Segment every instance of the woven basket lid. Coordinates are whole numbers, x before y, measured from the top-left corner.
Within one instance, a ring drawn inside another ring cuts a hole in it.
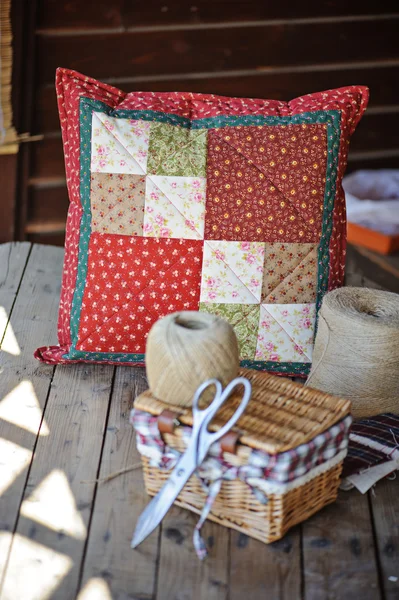
[[[338,398],[284,378],[252,370],[240,369],[240,376],[246,377],[252,383],[252,396],[245,412],[241,417],[234,428],[240,432],[240,444],[274,454],[289,450],[307,442],[326,430],[349,414],[351,405],[349,400]],[[134,404],[135,408],[158,416],[164,409],[175,410],[181,423],[191,427],[193,421],[191,409],[172,406],[154,397],[149,389],[136,398]],[[216,431],[232,416],[242,398],[239,394],[233,394],[218,412],[209,428]]]

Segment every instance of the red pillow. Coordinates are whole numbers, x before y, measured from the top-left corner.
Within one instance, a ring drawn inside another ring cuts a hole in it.
[[[305,376],[310,370],[316,316],[324,293],[343,284],[346,228],[344,196],[341,183],[347,160],[348,142],[368,103],[368,89],[359,85],[304,96],[288,102],[269,100],[230,98],[202,94],[137,92],[128,94],[67,69],[58,69],[56,82],[70,200],[58,328],[59,346],[40,347],[34,356],[46,363],[100,362],[135,365],[144,364],[146,338],[153,323],[161,316],[180,310],[201,310],[224,316],[236,329],[243,366],[279,373]]]

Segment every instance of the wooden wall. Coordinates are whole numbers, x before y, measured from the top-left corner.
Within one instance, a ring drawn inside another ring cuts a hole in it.
[[[350,84],[366,84],[372,89],[370,107],[353,138],[350,156],[350,168],[399,167],[399,6],[397,1],[347,0],[289,0],[273,2],[269,0],[143,0],[37,0],[31,54],[27,58],[33,70],[33,107],[29,107],[32,134],[44,134],[43,140],[29,144],[29,166],[20,202],[20,236],[37,242],[62,243],[68,201],[66,189],[62,149],[54,89],[54,74],[57,66],[69,67],[118,86],[124,90],[183,90],[209,92],[227,95],[289,99],[302,94]]]

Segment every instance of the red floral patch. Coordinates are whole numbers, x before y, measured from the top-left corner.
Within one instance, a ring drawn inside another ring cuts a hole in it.
[[[194,240],[131,237],[112,235],[104,235],[93,233],[90,240],[87,279],[82,305],[77,350],[103,352],[144,353],[147,335],[153,323],[162,316],[178,310],[197,310],[199,303],[202,256],[202,243]]]
[[[327,144],[325,125],[304,124],[286,126],[234,127],[209,131],[207,186],[207,208],[205,230],[205,238],[249,241],[318,242],[321,232],[321,221],[324,197]]]

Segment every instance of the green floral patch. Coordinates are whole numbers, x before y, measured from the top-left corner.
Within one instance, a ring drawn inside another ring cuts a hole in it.
[[[195,130],[158,122],[154,122],[151,126],[149,142],[147,172],[150,174],[161,175],[202,177],[206,177],[207,137],[207,131],[204,129]]]
[[[199,310],[205,312],[216,315],[224,319],[232,325],[237,337],[241,359],[246,360],[254,360],[257,343],[257,334],[259,327],[260,309],[260,305],[248,304],[230,304],[201,302],[199,305]]]

